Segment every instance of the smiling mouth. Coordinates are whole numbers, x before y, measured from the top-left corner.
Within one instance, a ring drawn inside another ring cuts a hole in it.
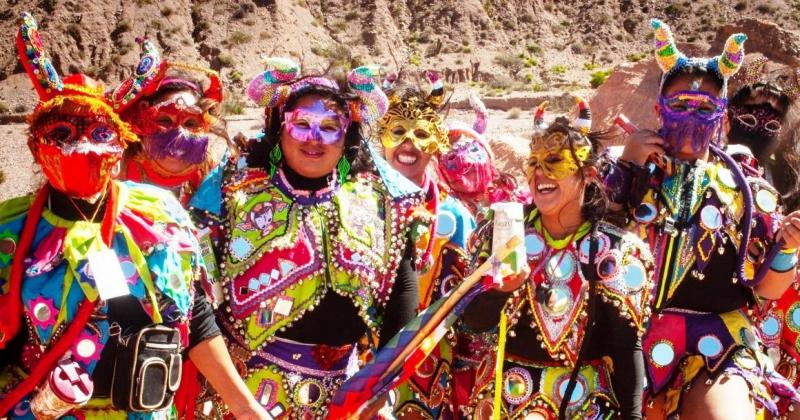
[[[537,184],[537,192],[541,194],[547,194],[551,193],[557,189],[557,185],[556,184],[548,183]]]
[[[418,158],[417,156],[413,154],[403,153],[398,153],[396,157],[396,160],[400,163],[406,165],[413,165],[417,162]]]
[[[307,157],[312,158],[317,158],[321,157],[324,153],[323,151],[319,150],[313,150],[301,149],[302,154]]]

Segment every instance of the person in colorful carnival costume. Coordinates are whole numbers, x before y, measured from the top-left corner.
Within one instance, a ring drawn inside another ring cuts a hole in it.
[[[206,273],[189,217],[170,193],[153,187],[112,181],[126,146],[139,140],[127,125],[104,99],[102,86],[82,73],[60,79],[44,49],[33,16],[23,13],[16,44],[23,64],[41,100],[30,117],[29,147],[48,182],[35,194],[0,203],[0,307],[0,415],[16,419],[174,418],[172,407],[142,411],[110,401],[112,383],[132,372],[119,365],[120,345],[153,324],[169,327],[175,348],[185,348],[240,418],[266,419],[264,412],[247,391],[227,353],[211,307],[202,292],[195,293],[194,284],[205,280]],[[180,374],[180,358],[171,358],[167,385],[173,392]],[[146,392],[156,392],[158,383],[151,383]]]
[[[766,299],[778,299],[794,279],[800,233],[794,225],[797,213],[781,220],[778,193],[762,178],[744,175],[740,167],[719,147],[726,119],[727,79],[738,71],[744,58],[743,44],[747,36],[735,33],[727,40],[723,54],[709,59],[689,58],[678,51],[668,25],[652,19],[656,42],[656,59],[663,73],[657,110],[663,126],[659,132],[639,131],[630,136],[618,163],[606,179],[615,201],[635,222],[633,227],[649,244],[656,258],[656,291],[654,311],[643,345],[648,374],[648,391],[651,401],[648,418],[661,418],[679,413],[681,418],[753,418],[762,407],[777,415],[774,399],[778,396],[794,400],[799,396],[776,371],[762,351],[747,311],[741,308],[752,307],[756,294]],[[771,264],[760,262],[777,251],[782,248]]]
[[[142,49],[140,61],[133,75],[121,83],[109,96],[114,108],[141,139],[141,143],[127,149],[123,160],[120,178],[136,182],[152,184],[173,192],[190,214],[198,230],[198,237],[208,272],[214,281],[220,276],[214,250],[218,248],[221,237],[222,207],[221,185],[226,162],[236,158],[236,147],[232,146],[227,134],[225,121],[219,115],[223,94],[223,87],[217,72],[205,68],[163,60],[154,43],[145,39],[137,39]],[[226,139],[229,147],[222,157],[216,155],[209,142],[216,137]],[[216,282],[207,292],[216,305],[222,299],[221,290]],[[208,79],[207,86],[204,90],[199,80],[204,77]]]
[[[495,167],[493,154],[488,141],[485,136],[487,113],[483,102],[475,95],[470,95],[469,100],[477,118],[471,127],[459,121],[448,122],[448,137],[452,147],[437,158],[437,170],[442,180],[449,189],[451,194],[469,209],[478,222],[483,219],[492,203],[506,201],[518,201],[526,203],[531,199],[518,186],[513,176],[499,172]]]
[[[362,125],[376,122],[389,106],[372,67],[360,67],[349,72],[345,87],[325,77],[301,77],[299,66],[287,58],[267,58],[265,71],[255,76],[247,88],[248,97],[268,110],[264,136],[249,147],[247,166],[223,186],[228,217],[226,228],[227,238],[220,265],[223,275],[225,299],[217,314],[228,339],[228,345],[251,392],[274,418],[311,418],[325,415],[329,400],[347,375],[358,369],[358,349],[355,345],[367,332],[378,336],[381,346],[415,315],[418,297],[411,230],[411,209],[421,204],[421,191],[370,157],[370,149],[362,135]]]
[[[532,141],[527,173],[535,209],[527,211],[524,224],[527,264],[521,275],[509,275],[499,288],[476,297],[461,319],[474,334],[493,331],[489,339],[475,340],[472,357],[478,365],[469,405],[463,414],[468,418],[557,419],[641,418],[641,395],[644,373],[640,341],[648,318],[652,284],[652,257],[645,244],[633,235],[603,221],[608,203],[600,178],[602,162],[598,152],[598,134],[589,134],[590,116],[587,106],[572,124],[566,117],[558,117],[551,125],[537,124]],[[482,240],[485,245],[492,243],[490,231]]]
[[[788,115],[790,107],[794,106],[799,90],[796,75],[789,74],[783,69],[768,70],[767,58],[762,57],[744,67],[743,84],[731,98],[728,111],[731,127],[728,137],[728,152],[740,160],[744,172],[751,176],[764,176],[781,194],[785,208],[789,211],[797,209],[796,195],[800,185],[793,162],[798,162],[797,144],[793,133],[786,133],[782,128],[793,125]],[[800,376],[797,370],[797,363],[800,359],[800,341],[797,336],[800,329],[800,292],[800,285],[796,279],[792,287],[788,288],[778,301],[762,301],[759,310],[759,331],[770,357],[778,372],[785,376],[797,390],[800,385]],[[781,415],[797,418],[800,414],[797,406],[789,409],[791,400],[782,399],[777,403]]]
[[[427,209],[437,216],[427,241],[418,242],[418,246],[425,256],[422,261],[429,261],[430,265],[422,269],[419,277],[420,311],[443,296],[464,278],[468,260],[466,252],[467,241],[475,225],[474,219],[464,205],[446,192],[428,172],[431,160],[449,149],[449,140],[443,118],[438,112],[444,98],[444,87],[436,72],[426,72],[433,89],[426,95],[415,87],[393,83],[388,86],[389,108],[380,123],[379,134],[386,158],[390,165],[404,176],[424,190]],[[451,412],[451,379],[452,345],[445,339],[423,363],[406,385],[398,389],[398,400],[395,411],[399,416],[408,417],[438,418]]]

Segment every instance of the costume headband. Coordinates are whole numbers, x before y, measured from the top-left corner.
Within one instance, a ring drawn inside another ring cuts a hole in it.
[[[796,69],[786,68],[778,68],[771,71],[767,71],[768,58],[762,56],[750,62],[737,74],[736,78],[740,86],[762,87],[778,95],[785,95],[791,102],[800,96],[800,68]]]
[[[575,99],[578,107],[578,116],[573,120],[572,127],[584,135],[588,134],[591,128],[592,120],[591,110],[587,101],[579,96],[575,95]],[[546,108],[550,102],[544,101],[537,106],[534,115],[534,127],[537,132],[542,132],[547,129],[548,126],[545,122],[545,118]]]
[[[80,111],[88,116],[103,115],[109,118],[119,131],[119,136],[122,144],[139,141],[130,129],[129,125],[121,120],[105,99],[103,85],[88,76],[81,74],[73,74],[62,79],[52,64],[40,38],[37,22],[29,12],[23,12],[20,19],[16,42],[19,57],[26,72],[29,76],[40,99],[30,118],[32,124],[39,120],[42,115],[52,110],[60,108],[65,102],[69,102],[79,107]]]
[[[167,77],[168,69],[178,69],[202,74],[209,79],[209,87],[202,93],[203,97],[221,103],[223,99],[223,88],[219,75],[216,71],[206,68],[177,62],[173,63],[163,59],[156,46],[150,40],[136,38],[142,50],[139,63],[131,77],[123,81],[111,94],[111,99],[114,107],[118,112],[122,112],[144,97],[152,95],[165,83],[178,82],[195,91],[201,91],[197,85],[181,78]]]
[[[265,70],[254,77],[250,82],[247,89],[247,93],[251,100],[264,107],[269,108],[282,107],[290,97],[314,87],[322,87],[337,91],[341,90],[334,80],[323,77],[301,77],[301,69],[299,65],[289,58],[270,57],[265,59]],[[347,77],[348,86],[359,99],[347,100],[351,120],[359,122],[370,123],[381,118],[388,108],[388,99],[379,85],[377,67],[363,66],[350,71]]]
[[[743,45],[747,38],[745,34],[737,33],[730,36],[726,41],[723,52],[717,56],[709,58],[691,58],[686,56],[678,50],[671,30],[668,25],[657,19],[652,19],[650,23],[655,33],[655,58],[663,73],[661,81],[661,89],[665,80],[671,75],[676,73],[689,66],[704,68],[715,73],[723,82],[722,95],[727,96],[727,81],[740,70],[744,57]]]

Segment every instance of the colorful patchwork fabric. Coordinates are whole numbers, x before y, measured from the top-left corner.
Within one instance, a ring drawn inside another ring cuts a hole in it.
[[[797,392],[788,381],[775,371],[772,364],[762,350],[762,345],[755,329],[747,315],[742,311],[734,311],[722,314],[705,313],[669,308],[653,318],[644,341],[643,346],[651,394],[666,392],[666,415],[672,415],[680,409],[680,400],[684,389],[704,370],[710,377],[715,378],[721,373],[740,376],[748,383],[753,400],[774,415],[779,414],[775,401],[779,398],[790,400],[798,398]]]
[[[244,350],[241,359],[250,376],[265,374],[265,368],[256,363],[253,355],[274,350],[277,331],[287,327],[313,309],[325,293],[336,293],[350,298],[373,335],[377,335],[382,319],[382,311],[395,279],[398,265],[404,256],[406,241],[414,224],[413,209],[421,204],[421,193],[393,197],[388,194],[380,177],[370,173],[360,173],[341,185],[334,185],[314,193],[292,189],[279,169],[273,178],[264,170],[245,169],[224,187],[229,229],[220,266],[226,300],[220,310],[228,316],[223,323],[233,342]],[[293,376],[292,371],[284,369],[280,375]],[[293,405],[289,410],[305,410],[302,406]]]
[[[187,337],[195,283],[206,278],[204,264],[189,216],[171,194],[155,187],[126,182],[119,184],[119,210],[112,244],[131,294],[141,302],[143,310],[157,323],[173,324],[181,328]],[[88,262],[88,254],[105,248],[100,238],[100,224],[81,221],[67,221],[45,209],[36,230],[36,235],[26,262],[21,292],[28,329],[29,341],[25,344],[19,366],[10,365],[0,373],[0,383],[5,391],[21,380],[50,344],[57,340],[65,325],[70,324],[82,300],[98,300],[98,292]],[[0,203],[0,258],[0,279],[3,293],[7,292],[11,258],[33,197],[27,196]],[[71,350],[72,358],[92,373],[109,336],[109,322],[106,316],[107,306],[98,305],[98,316],[93,317]],[[74,414],[76,418],[124,418],[127,414],[113,411],[108,403],[92,400],[86,409]],[[32,418],[25,399],[13,410],[12,418]],[[164,412],[151,415],[137,418],[161,418]]]
[[[715,253],[720,251],[730,241],[738,253],[740,243],[739,226],[744,213],[744,198],[736,183],[732,171],[721,161],[698,161],[694,164],[676,163],[672,174],[661,180],[657,177],[652,177],[650,186],[640,204],[631,210],[632,219],[638,224],[635,228],[638,235],[649,244],[656,257],[656,272],[660,274],[657,283],[656,308],[663,308],[687,278],[701,280]],[[755,202],[750,246],[769,247],[780,220],[779,207],[779,193],[763,179],[747,177]],[[746,261],[745,276],[753,278],[758,267],[754,262]],[[679,232],[676,227],[679,220],[687,220],[689,227]]]
[[[573,368],[554,365],[531,364],[507,358],[503,365],[501,412],[499,416],[504,419],[524,419],[531,415],[537,414],[548,420],[558,420],[558,413]],[[610,367],[602,360],[587,362],[582,366],[576,378],[576,384],[567,407],[567,418],[598,420],[614,417],[618,403],[612,389]],[[495,389],[495,380],[490,380],[478,387],[472,397],[471,406],[467,411],[467,418],[476,419],[485,419],[492,418]]]

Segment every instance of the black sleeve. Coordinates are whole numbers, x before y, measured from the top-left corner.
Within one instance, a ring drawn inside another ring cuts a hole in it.
[[[642,401],[645,371],[641,340],[634,328],[629,325],[627,321],[621,318],[616,309],[608,307],[610,329],[614,337],[610,344],[609,354],[613,363],[613,369],[612,382],[615,394],[620,404],[621,414],[621,419],[642,419]]]
[[[404,326],[416,316],[416,312],[419,302],[418,281],[414,263],[414,243],[409,239],[406,245],[405,254],[398,267],[394,284],[384,312],[384,318],[380,330],[380,335],[379,349],[391,339]]]
[[[187,350],[191,350],[196,345],[208,339],[221,334],[221,332],[216,322],[214,312],[211,305],[200,287],[196,289],[192,312],[192,317],[190,321],[189,344]]]
[[[500,318],[500,312],[511,294],[510,292],[504,292],[496,290],[489,290],[475,297],[473,301],[469,304],[462,315],[462,318],[467,328],[474,332],[485,332],[490,330],[498,325]]]

